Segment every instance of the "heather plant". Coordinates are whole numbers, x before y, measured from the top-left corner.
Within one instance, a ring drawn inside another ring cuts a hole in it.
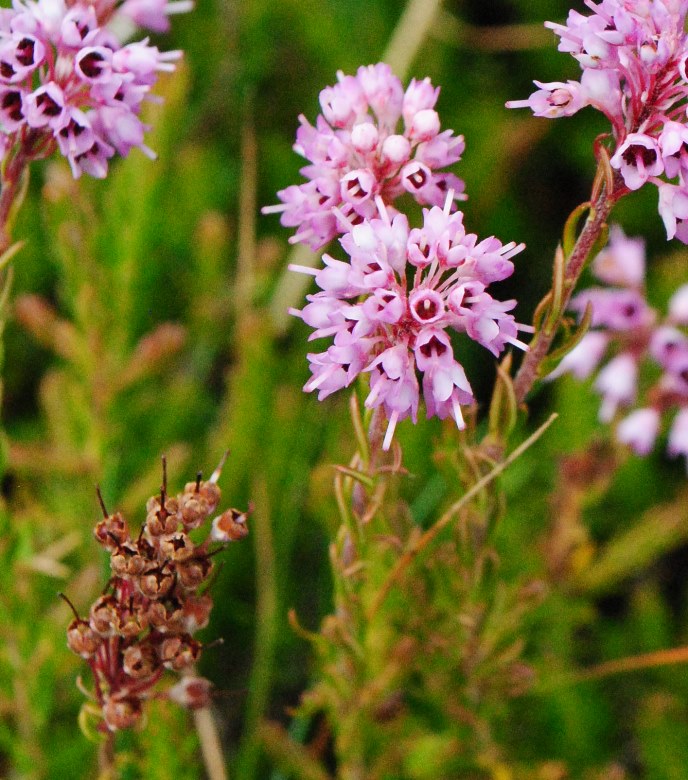
[[[4,385],[0,559],[0,775],[10,777],[355,779],[490,778],[688,778],[685,602],[686,474],[685,111],[685,3],[678,0],[453,4],[414,0],[402,11],[393,1],[201,3],[193,10],[184,2],[60,3],[17,3],[0,14],[0,80],[3,92],[5,273],[14,268],[13,290],[5,285]],[[178,481],[229,449],[221,475]],[[230,506],[250,507],[249,534],[243,512],[220,509],[220,485]]]

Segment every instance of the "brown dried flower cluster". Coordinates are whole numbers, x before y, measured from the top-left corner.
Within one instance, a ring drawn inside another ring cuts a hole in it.
[[[164,694],[155,693],[153,689],[166,671],[181,672],[192,669],[203,647],[192,635],[207,625],[213,601],[204,588],[213,568],[212,557],[224,544],[244,538],[248,532],[245,513],[231,508],[213,519],[209,533],[200,543],[192,541],[190,533],[203,526],[216,511],[222,494],[217,484],[222,463],[207,482],[200,475],[175,497],[167,496],[165,462],[163,458],[163,483],[160,495],[148,499],[146,520],[137,536],[133,538],[126,520],[120,513],[109,514],[98,492],[103,516],[94,529],[95,538],[110,554],[112,577],[105,592],[91,606],[88,620],[76,616],[67,629],[68,647],[88,662],[93,674],[96,700],[102,715],[101,729],[111,731],[132,727],[141,720],[143,699],[164,695],[189,708],[203,707],[209,702],[210,682],[191,673]]]

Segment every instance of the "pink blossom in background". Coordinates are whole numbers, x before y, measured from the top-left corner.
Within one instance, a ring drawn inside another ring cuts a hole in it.
[[[333,339],[326,351],[308,354],[312,376],[303,389],[318,392],[320,400],[351,383],[361,374],[370,374],[370,391],[364,404],[370,408],[382,408],[389,423],[383,445],[388,450],[397,422],[409,416],[415,423],[421,395],[425,403],[427,416],[452,417],[461,430],[465,426],[461,407],[474,402],[473,391],[459,359],[460,339],[453,343],[450,334],[463,334],[498,356],[508,344],[527,350],[526,345],[518,339],[518,331],[531,329],[516,323],[511,312],[517,301],[498,301],[486,290],[491,283],[503,280],[513,273],[511,258],[524,249],[524,244],[505,244],[493,237],[482,240],[465,230],[461,211],[452,212],[453,194],[448,194],[443,208],[424,209],[423,227],[410,229],[406,216],[389,209],[379,195],[376,200],[377,215],[358,224],[349,224],[340,242],[350,259],[346,263],[325,255],[322,270],[290,265],[293,270],[313,275],[320,291],[309,296],[305,308],[291,311],[314,329],[310,340]],[[339,211],[338,218],[343,221],[347,218]]]
[[[421,81],[413,80],[404,92],[400,81],[385,63],[360,67],[354,77],[338,72],[338,83],[320,92],[321,113],[314,126],[302,115],[294,149],[310,163],[300,170],[308,181],[299,185],[292,185],[278,193],[281,204],[264,208],[262,213],[281,213],[282,225],[297,229],[291,243],[303,242],[316,250],[346,230],[349,222],[353,224],[377,217],[376,199],[380,198],[389,209],[406,192],[423,205],[443,206],[450,191],[453,199],[462,199],[463,182],[445,169],[460,159],[464,149],[464,136],[455,136],[451,130],[442,131],[435,107],[439,92],[427,78]],[[345,215],[348,221],[337,218],[335,209]]]
[[[142,104],[150,95],[160,73],[172,71],[182,52],[161,52],[145,40],[123,45],[105,25],[116,10],[115,3],[65,3],[60,0],[39,0],[17,5],[0,16],[0,130],[5,136],[3,147],[6,153],[18,148],[27,159],[47,156],[57,148],[67,158],[76,179],[84,173],[100,178],[107,174],[109,159],[116,154],[126,156],[133,147],[152,158],[155,154],[144,142],[144,132],[148,129],[140,119]],[[164,17],[166,5],[141,1],[138,8],[158,9]]]
[[[598,418],[605,423],[615,422],[617,439],[639,455],[650,454],[667,418],[669,433],[667,451],[670,456],[688,455],[688,334],[683,330],[688,324],[688,284],[679,287],[668,302],[668,314],[663,317],[647,303],[644,290],[645,262],[643,240],[626,237],[620,227],[612,225],[610,242],[593,263],[592,272],[601,281],[613,286],[588,288],[572,299],[570,308],[582,315],[588,305],[592,306],[591,329],[550,375],[551,380],[569,372],[579,379],[586,379],[598,370],[592,387],[603,397]],[[648,387],[642,379],[647,374],[655,379]]]
[[[540,88],[527,99],[507,102],[509,108],[529,107],[536,116],[552,118],[572,115],[585,106],[591,106],[605,114],[611,124],[613,142],[610,154],[612,167],[618,170],[627,189],[632,191],[651,183],[659,187],[659,212],[666,226],[667,236],[688,243],[688,205],[688,126],[686,122],[688,41],[684,28],[688,5],[687,1],[608,0],[598,3],[586,0],[590,15],[571,11],[565,24],[545,23],[560,39],[559,50],[574,56],[583,71],[580,81],[534,83]]]

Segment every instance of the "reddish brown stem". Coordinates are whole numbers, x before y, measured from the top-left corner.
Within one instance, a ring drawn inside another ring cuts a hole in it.
[[[622,180],[616,175],[614,179],[614,188],[610,194],[604,186],[591,207],[589,215],[566,263],[561,311],[565,311],[590,254],[605,227],[606,221],[616,201],[624,191]],[[540,328],[533,339],[514,380],[514,391],[518,403],[522,404],[538,378],[538,372],[541,364],[548,354],[553,341],[556,336],[558,327],[547,330]]]
[[[2,178],[0,194],[0,256],[11,246],[11,237],[9,233],[9,222],[12,209],[17,197],[28,160],[22,148],[6,163]]]

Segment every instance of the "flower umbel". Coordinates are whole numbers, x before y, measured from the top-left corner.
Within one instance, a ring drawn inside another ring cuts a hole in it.
[[[298,228],[291,243],[304,242],[316,251],[347,228],[347,222],[337,218],[335,210],[341,211],[354,224],[377,215],[375,201],[379,196],[388,208],[407,191],[421,204],[443,206],[449,190],[453,191],[452,200],[461,198],[464,183],[455,176],[442,170],[460,159],[464,149],[464,136],[455,136],[451,130],[440,131],[439,117],[434,109],[440,91],[427,80],[411,82],[406,91],[387,65],[382,63],[359,68],[355,77],[338,73],[338,83],[323,90],[320,95],[321,112],[314,127],[302,115],[294,150],[310,162],[300,172],[309,180],[303,184],[291,186],[277,193],[283,204],[264,208],[263,213],[280,212],[283,226]]]
[[[147,501],[147,517],[139,533],[134,537],[121,513],[109,514],[101,502],[104,517],[94,528],[95,539],[109,552],[112,577],[105,592],[91,605],[88,620],[75,616],[67,631],[69,648],[88,662],[93,675],[95,699],[102,718],[98,728],[104,732],[133,727],[141,720],[143,701],[155,695],[163,695],[192,708],[205,706],[209,702],[210,684],[201,678],[189,675],[165,694],[155,694],[154,689],[166,670],[182,673],[191,669],[203,647],[192,635],[208,624],[213,600],[204,588],[213,568],[211,557],[223,544],[243,538],[248,532],[245,513],[230,509],[214,519],[210,532],[202,542],[193,542],[189,533],[203,526],[216,511],[221,495],[217,482],[222,463],[207,482],[200,475],[176,497],[167,497],[164,459],[161,494]]]
[[[517,301],[497,301],[487,291],[488,286],[513,274],[511,258],[524,249],[524,244],[505,244],[493,237],[482,240],[465,230],[462,211],[452,212],[453,193],[448,193],[443,209],[436,206],[424,210],[423,228],[410,229],[405,214],[391,213],[380,196],[375,200],[379,216],[355,225],[349,224],[340,242],[351,262],[342,262],[326,254],[322,271],[293,265],[292,270],[312,274],[321,291],[308,297],[309,303],[301,310],[291,311],[315,329],[310,339],[333,338],[333,344],[324,352],[308,354],[312,377],[303,389],[318,392],[320,399],[350,384],[361,373],[370,373],[370,392],[365,403],[368,408],[382,407],[389,422],[382,448],[389,449],[397,421],[410,416],[416,422],[421,388],[428,416],[453,417],[460,429],[465,426],[460,406],[474,402],[472,389],[450,339],[450,332],[465,334],[498,356],[507,344],[528,349],[517,337],[518,331],[530,328],[517,324],[510,312]]]

